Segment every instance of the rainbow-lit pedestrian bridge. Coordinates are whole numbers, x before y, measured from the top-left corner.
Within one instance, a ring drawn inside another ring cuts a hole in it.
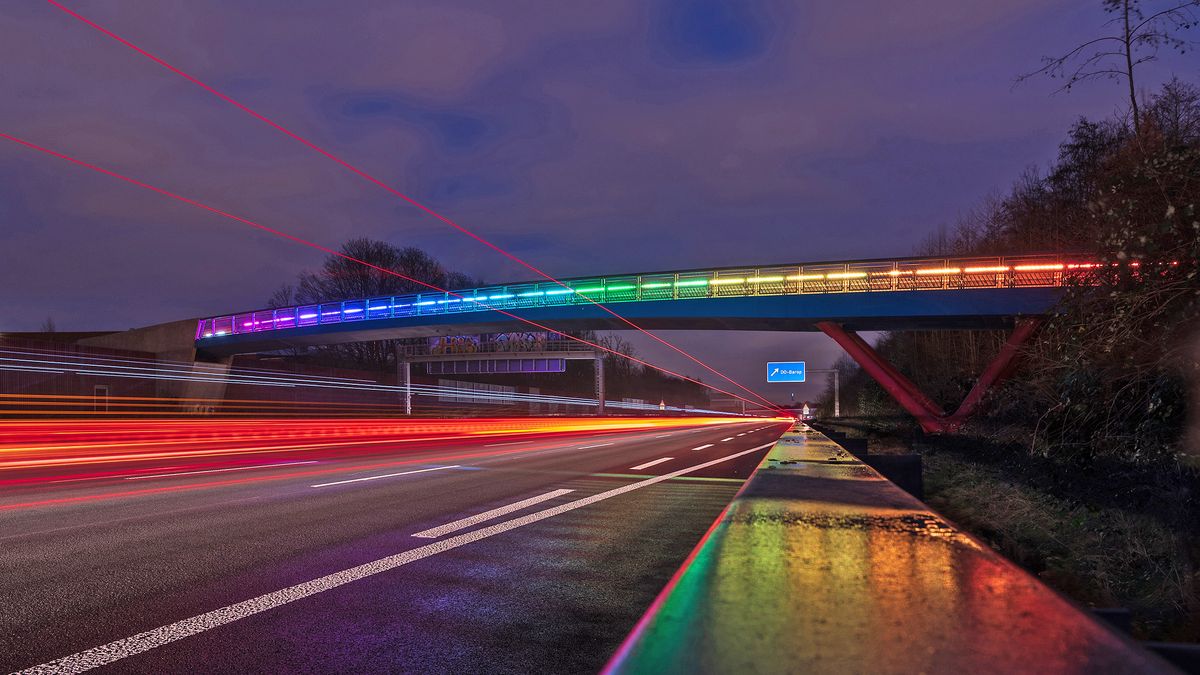
[[[1097,265],[1077,256],[1027,255],[1010,257],[910,258],[753,266],[564,279],[561,285],[550,281],[515,283],[458,290],[342,300],[336,302],[251,311],[201,319],[196,330],[196,347],[214,354],[246,353],[295,346],[464,333],[499,332],[529,328],[528,320],[556,330],[631,328],[595,303],[614,305],[613,310],[644,328],[815,331],[818,323],[834,321],[852,330],[919,328],[995,327],[1010,325],[1016,317],[1043,315],[1055,304],[1065,283]]]

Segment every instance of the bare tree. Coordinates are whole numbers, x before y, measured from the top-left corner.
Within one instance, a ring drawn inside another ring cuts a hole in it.
[[[1065,81],[1058,91],[1067,91],[1080,82],[1095,79],[1122,79],[1127,85],[1131,115],[1135,133],[1140,134],[1141,122],[1136,92],[1135,70],[1137,66],[1155,60],[1160,47],[1165,46],[1183,53],[1191,43],[1178,35],[1198,25],[1196,9],[1200,7],[1200,0],[1173,0],[1168,7],[1156,11],[1143,8],[1143,0],[1102,0],[1104,11],[1114,16],[1104,26],[1116,28],[1116,34],[1097,37],[1083,42],[1060,56],[1043,57],[1043,67],[1020,76],[1018,82],[1041,75]]]
[[[46,333],[52,333],[57,332],[57,330],[55,322],[51,316],[47,316],[41,326],[41,332]]]
[[[267,307],[274,309],[289,307],[298,304],[295,299],[295,290],[293,286],[289,284],[283,284],[271,295],[267,302]]]

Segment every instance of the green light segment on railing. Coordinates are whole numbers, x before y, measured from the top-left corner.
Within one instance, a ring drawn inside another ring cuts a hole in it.
[[[649,289],[668,288],[672,285],[670,283],[662,282],[653,282],[651,283],[645,283],[641,285],[641,289]]]
[[[693,280],[688,280],[675,282],[675,286],[680,287],[684,287],[705,286],[709,284],[708,280],[704,279],[697,279]]]
[[[636,285],[614,285],[606,287],[608,291],[616,291],[631,290],[636,289]]]
[[[574,289],[576,293],[593,293],[602,291],[604,287],[589,287],[587,288],[580,288]]]

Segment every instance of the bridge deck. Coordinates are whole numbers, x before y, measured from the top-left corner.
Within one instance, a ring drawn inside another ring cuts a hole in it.
[[[1042,314],[1052,306],[1066,281],[1095,265],[1046,256],[1028,256],[1019,258],[911,259],[685,271],[566,280],[562,286],[551,282],[533,282],[445,292],[369,298],[240,313],[200,320],[196,335],[196,345],[208,351],[232,353],[300,345],[470,332],[509,331],[524,325],[509,313],[531,321],[548,322],[557,330],[629,328],[594,303],[618,306],[621,314],[648,328],[682,329],[815,330],[815,321],[842,320],[855,330],[907,327],[962,327],[1000,325],[1017,315]]]
[[[783,436],[612,661],[608,670],[619,673],[708,672],[962,672],[1174,672],[1164,662],[1103,625],[976,540],[964,534],[825,437],[815,433],[790,432]]]

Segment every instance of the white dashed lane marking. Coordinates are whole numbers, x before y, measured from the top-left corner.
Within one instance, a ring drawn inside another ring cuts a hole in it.
[[[434,538],[487,521],[572,492],[572,489],[559,489],[533,497],[448,523],[444,525],[415,533],[413,537],[426,538]]]
[[[665,457],[631,467],[630,466],[630,470],[640,470],[645,469],[658,464],[669,461],[673,459],[672,457]]]
[[[316,488],[360,482],[376,480],[386,478],[441,470],[457,468],[461,465],[449,465],[409,471],[392,473],[366,477],[343,480],[311,485],[312,488]]]
[[[772,442],[682,469],[650,478],[435,542],[246,600],[29,668],[19,672],[32,674],[77,673],[110,664],[120,660],[239,620],[302,599],[477,541],[633,491],[659,483],[770,447]]]

